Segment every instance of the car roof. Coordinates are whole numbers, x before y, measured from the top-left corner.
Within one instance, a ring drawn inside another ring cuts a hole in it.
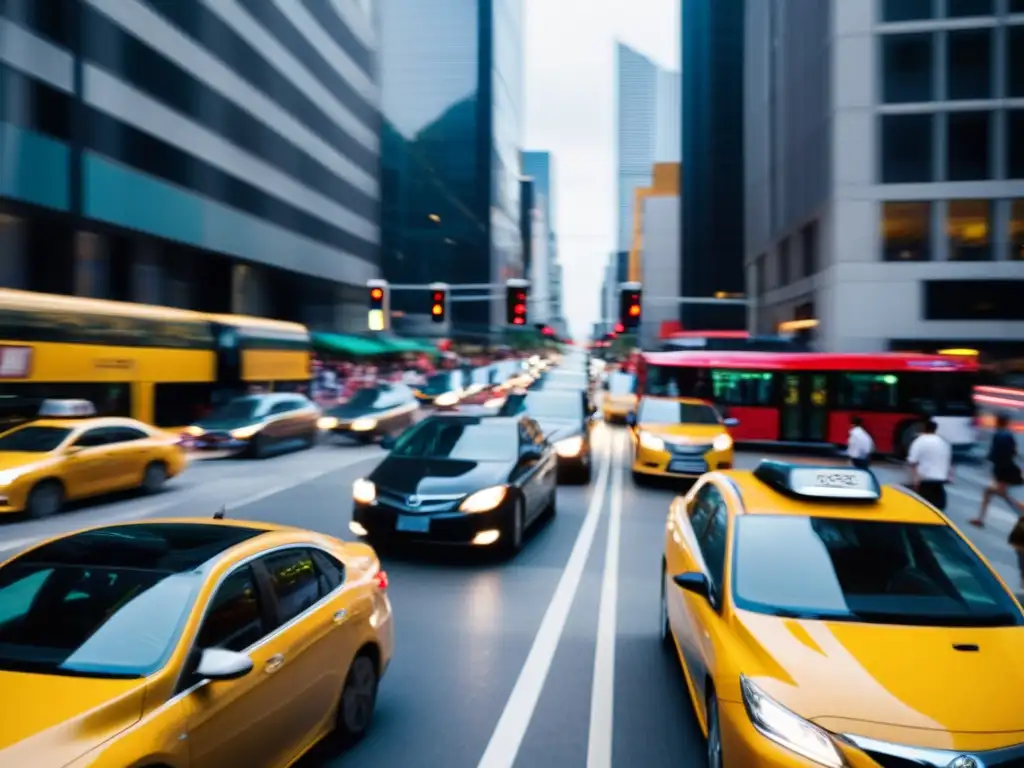
[[[18,426],[22,427],[33,426],[75,430],[81,428],[89,428],[109,426],[119,426],[139,428],[145,431],[152,431],[151,427],[133,419],[122,417],[86,417],[84,418],[50,418],[34,419]]]
[[[660,401],[666,401],[683,404],[699,406],[706,406],[713,407],[713,405],[706,400],[697,398],[643,395],[640,402],[649,400]]]
[[[792,497],[777,490],[756,477],[752,470],[726,470],[714,473],[735,491],[741,500],[741,508],[734,511],[740,515],[761,515],[813,517],[889,522],[945,525],[946,521],[941,514],[908,490],[889,485],[882,485],[880,499],[871,503],[830,500],[815,501]]]

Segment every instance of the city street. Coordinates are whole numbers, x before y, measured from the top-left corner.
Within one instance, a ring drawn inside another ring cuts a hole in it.
[[[556,520],[539,530],[516,560],[503,564],[451,553],[383,553],[397,622],[397,655],[381,687],[376,724],[367,739],[343,757],[322,748],[302,761],[303,768],[409,765],[424,768],[507,768],[644,766],[650,768],[702,764],[704,746],[688,702],[676,660],[664,653],[658,639],[658,576],[667,506],[673,491],[634,488],[628,472],[628,440],[624,429],[601,426],[595,432],[596,473],[590,488],[562,487]],[[86,525],[132,520],[152,516],[210,516],[226,505],[230,517],[288,523],[347,537],[352,480],[367,473],[384,453],[377,447],[322,446],[313,450],[261,461],[198,461],[162,494],[83,507],[47,521],[10,523],[0,526],[0,558],[44,536]],[[983,465],[961,467],[950,490],[951,514],[1014,588],[1018,582],[1014,556],[1004,543],[1013,519],[1005,508],[993,507],[988,530],[978,531],[965,524],[976,510],[986,471]],[[905,470],[894,463],[876,467],[882,482],[899,482]],[[745,453],[737,461],[751,468],[763,454]]]

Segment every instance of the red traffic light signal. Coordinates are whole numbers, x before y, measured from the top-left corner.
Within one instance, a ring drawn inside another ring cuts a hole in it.
[[[619,322],[620,323],[616,323],[614,332],[615,334],[622,333],[625,331],[625,327],[623,323]]]
[[[432,292],[431,305],[431,318],[433,322],[440,323],[446,321],[446,292],[442,290],[435,290]]]
[[[373,288],[370,295],[372,300],[377,301],[383,298],[383,290],[380,288]]]
[[[528,311],[528,293],[526,288],[519,286],[509,286],[507,292],[507,320],[508,324],[518,326],[525,326],[527,323]]]
[[[620,294],[619,317],[619,325],[621,325],[623,330],[636,328],[640,324],[642,312],[642,292],[638,289],[623,289]]]

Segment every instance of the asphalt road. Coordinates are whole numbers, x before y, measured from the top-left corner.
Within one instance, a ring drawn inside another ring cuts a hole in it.
[[[704,747],[675,662],[664,653],[657,639],[658,573],[670,489],[636,489],[629,480],[625,431],[601,426],[595,434],[598,469],[590,488],[560,488],[558,517],[538,531],[518,558],[505,564],[447,553],[383,553],[397,622],[397,654],[381,689],[376,723],[367,740],[343,756],[320,750],[302,761],[301,768],[404,765],[419,768],[606,768],[633,765],[655,768],[702,764]],[[85,525],[161,516],[209,516],[226,505],[229,516],[299,525],[346,537],[352,480],[367,473],[383,453],[376,447],[326,447],[261,461],[197,461],[163,493],[154,497],[118,499],[72,511],[48,521],[0,524],[0,558],[41,537]],[[1014,557],[1004,543],[1013,517],[994,507],[988,530],[964,529],[1013,587],[1018,583]],[[960,525],[976,512],[984,468],[962,466],[950,491],[950,516]],[[904,469],[885,463],[875,468],[884,482],[900,482]],[[739,465],[752,467],[763,454],[740,454]]]

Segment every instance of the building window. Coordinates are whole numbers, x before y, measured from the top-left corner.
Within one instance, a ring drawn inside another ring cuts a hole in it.
[[[934,280],[923,282],[923,303],[925,320],[944,320],[961,321],[965,320],[1016,321],[1024,320],[1024,303],[1019,299],[1024,293],[1024,280]]]
[[[949,17],[963,17],[986,16],[993,15],[995,11],[993,0],[946,0],[946,15]]]
[[[978,181],[992,178],[990,161],[991,129],[991,112],[950,112],[947,117],[947,129],[946,156],[947,168],[946,178],[950,181]]]
[[[954,30],[948,33],[946,63],[947,98],[952,100],[985,99],[992,97],[992,30],[986,29]]]
[[[932,204],[928,202],[902,202],[886,202],[882,204],[882,226],[883,256],[886,261],[904,262],[929,260],[931,256],[931,228]]]
[[[933,35],[929,33],[913,34],[885,35],[882,39],[882,58],[883,100],[887,103],[904,103],[934,101]]]
[[[992,222],[992,204],[990,200],[952,200],[948,202],[946,227],[949,249],[949,259],[953,261],[986,261],[992,258],[991,228]]]
[[[1019,260],[1024,261],[1024,199],[1016,199],[1011,201],[1009,227],[1010,249],[1010,258],[1014,260]]]
[[[1006,145],[1007,167],[1007,177],[1011,179],[1024,179],[1024,143],[1021,139],[1024,134],[1024,110],[1011,110],[1007,116]]]
[[[934,116],[929,114],[881,115],[880,122],[881,137],[880,176],[883,183],[917,183],[935,181],[932,158],[933,150],[933,127]]]
[[[1014,25],[1007,28],[1005,74],[1007,86],[1007,96],[1019,98],[1024,97],[1024,26]],[[1024,0],[1019,0],[1022,4],[1021,12],[1024,12]]]
[[[818,230],[816,222],[812,222],[803,227],[801,234],[802,267],[802,277],[810,277],[817,273],[818,269]]]
[[[1009,0],[1009,12],[1014,14],[1019,13],[1024,14],[1024,0]]]
[[[928,19],[935,17],[935,8],[933,0],[882,0],[882,18],[884,22],[898,22]]]
[[[792,280],[790,265],[790,240],[787,238],[780,243],[778,254],[779,280],[778,281],[779,287],[784,287],[790,284]]]

